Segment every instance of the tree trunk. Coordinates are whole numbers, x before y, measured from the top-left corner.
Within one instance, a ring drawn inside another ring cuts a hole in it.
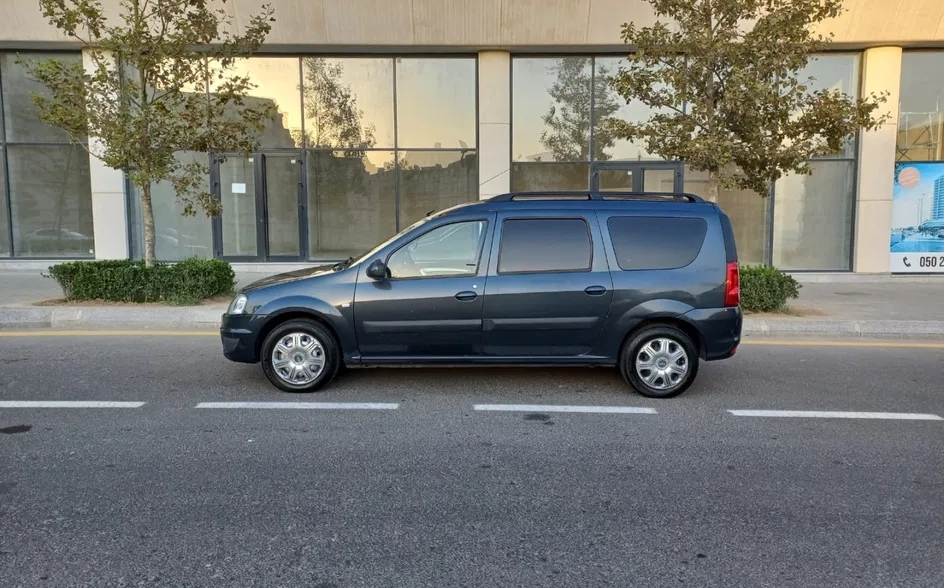
[[[708,181],[708,189],[707,200],[713,203],[717,203],[718,202],[720,187],[716,176],[714,172],[709,172]]]
[[[155,259],[155,234],[153,213],[151,197],[151,186],[148,184],[141,188],[141,200],[142,214],[144,229],[144,257],[146,267],[153,267]]]

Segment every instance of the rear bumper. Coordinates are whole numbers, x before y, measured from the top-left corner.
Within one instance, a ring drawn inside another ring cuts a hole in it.
[[[706,361],[713,361],[727,359],[734,355],[740,342],[743,322],[743,314],[740,306],[731,308],[709,309],[699,309],[690,311],[682,316],[697,327],[702,336]]]
[[[224,357],[232,361],[240,363],[257,363],[259,359],[257,352],[258,325],[262,325],[264,317],[253,315],[231,315],[223,314],[221,322],[220,333],[223,352]]]

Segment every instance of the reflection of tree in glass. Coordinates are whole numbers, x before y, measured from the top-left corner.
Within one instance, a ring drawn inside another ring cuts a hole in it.
[[[323,58],[305,58],[303,62],[304,104],[306,124],[305,137],[307,145],[314,148],[346,148],[345,157],[363,157],[363,150],[375,146],[374,125],[362,123],[363,111],[357,107],[356,98],[349,85],[343,84],[343,65],[339,62],[332,62]]]
[[[547,128],[541,135],[541,144],[552,152],[556,161],[608,160],[611,156],[604,151],[614,146],[615,138],[603,123],[619,110],[619,105],[608,79],[606,68],[601,67],[596,77],[592,76],[591,61],[585,58],[571,57],[558,60],[548,68],[549,73],[556,75],[556,80],[548,91],[554,102],[542,119]],[[590,157],[591,125],[593,129],[593,153]]]

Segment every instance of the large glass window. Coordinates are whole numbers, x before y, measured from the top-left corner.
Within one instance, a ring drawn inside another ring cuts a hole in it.
[[[897,160],[902,161],[944,161],[944,51],[905,51],[902,57],[902,63],[898,125]]]
[[[816,161],[811,164],[813,175],[791,175],[780,179],[775,185],[773,264],[783,270],[807,270],[838,271],[850,269],[855,192],[855,168],[854,161]]]
[[[151,195],[155,234],[155,257],[162,261],[178,261],[192,257],[205,258],[213,257],[212,221],[202,210],[197,210],[195,216],[182,216],[183,208],[176,196],[174,186],[167,182],[156,182],[151,185]],[[143,222],[141,208],[140,192],[137,188],[131,187],[131,212],[130,217],[133,221],[131,234],[132,254],[134,258],[142,258],[144,251]],[[177,159],[185,164],[197,161],[207,162],[208,157],[205,153],[189,152],[182,152],[177,154]],[[210,189],[208,177],[204,189]],[[224,215],[226,210],[224,201]]]
[[[360,254],[429,213],[478,199],[476,59],[459,57],[426,58],[341,58],[332,59],[308,58],[302,60],[305,107],[305,131],[309,141],[307,168],[309,255],[312,259],[337,259]],[[310,88],[317,82],[317,93]]]
[[[333,149],[338,148],[391,148],[395,147],[394,122],[394,60],[387,58],[335,58],[311,57],[302,59],[302,74],[305,126],[308,147]]]
[[[394,151],[308,151],[307,175],[309,238],[309,252],[312,259],[340,259],[361,254],[397,232],[396,211],[397,186]]]
[[[735,237],[740,264],[757,264],[766,263],[769,258],[769,208],[772,200],[749,190],[733,190],[719,189],[717,203],[730,218]],[[684,191],[707,198],[710,192],[707,172],[693,170],[686,165],[684,173]]]
[[[19,257],[94,257],[94,248],[89,161],[88,153],[82,145],[71,144],[65,131],[41,121],[31,97],[31,93],[48,94],[48,90],[28,75],[25,69],[17,63],[17,59],[34,60],[56,59],[81,64],[81,56],[76,53],[11,53],[0,53],[0,76],[2,112],[2,133],[0,174],[0,206],[0,255],[13,255]]]
[[[7,152],[15,254],[25,257],[94,257],[94,244],[90,188],[89,158],[85,149],[77,145],[12,145],[7,145]]]
[[[252,99],[273,102],[280,116],[263,130],[260,152],[248,158],[229,156],[219,165],[216,192],[222,203],[222,220],[213,223],[199,211],[196,217],[182,218],[173,191],[156,193],[154,200],[157,234],[186,232],[183,250],[176,240],[156,247],[158,259],[174,260],[185,254],[213,256],[213,226],[221,227],[222,255],[239,258],[294,257],[296,251],[312,260],[336,260],[359,255],[427,213],[478,199],[476,58],[470,57],[409,58],[408,57],[253,57],[237,61],[236,71],[258,86],[251,93]],[[299,211],[292,185],[296,178],[288,162],[296,155],[305,159],[299,178],[307,194]],[[132,231],[135,256],[141,255],[140,203],[133,202],[136,209]],[[295,228],[296,210],[301,215],[302,227]],[[267,162],[260,173],[260,161]]]
[[[643,143],[617,139],[608,130],[607,122],[611,119],[644,121],[654,112],[637,100],[627,105],[611,83],[611,76],[617,73],[623,57],[592,57],[572,56],[555,58],[518,57],[512,62],[512,189],[517,191],[588,189],[591,161],[625,160],[630,161],[660,159],[648,153]]]
[[[396,67],[397,117],[397,143],[399,148],[427,148],[468,149],[476,144],[476,63],[474,59],[426,58],[398,58]]]

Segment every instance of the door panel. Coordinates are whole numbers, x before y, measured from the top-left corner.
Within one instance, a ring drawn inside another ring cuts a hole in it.
[[[307,245],[307,225],[299,221],[305,218],[304,183],[304,170],[299,153],[274,154],[256,153],[249,157],[228,154],[224,159],[214,158],[211,174],[214,179],[215,189],[222,206],[222,214],[214,222],[216,250],[222,258],[237,261],[263,261],[268,260],[295,261],[303,259],[303,247]]]
[[[222,209],[221,219],[222,255],[226,258],[256,258],[260,254],[259,231],[260,210],[257,206],[254,158],[234,156],[227,158],[219,164],[220,194]]]
[[[483,353],[489,356],[512,357],[574,356],[589,354],[596,345],[607,315],[612,294],[612,284],[595,216],[576,214],[571,211],[543,211],[522,216],[509,213],[499,215],[492,251],[483,310]]]
[[[278,156],[264,156],[264,180],[266,213],[267,257],[301,258],[301,232],[299,218],[299,193],[301,168],[296,157]]]
[[[482,332],[482,315],[488,247],[493,224],[490,218],[450,219],[443,224],[424,228],[421,234],[386,257],[390,278],[383,280],[374,280],[361,273],[355,290],[354,313],[358,345],[363,357],[413,358],[477,356],[481,354]]]

